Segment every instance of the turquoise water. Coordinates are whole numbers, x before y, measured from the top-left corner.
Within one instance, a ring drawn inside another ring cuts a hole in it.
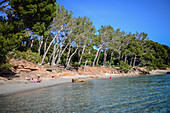
[[[70,83],[53,86],[54,87],[43,88],[27,92],[15,94],[7,96],[0,97],[0,113],[11,113],[16,112],[23,113],[52,112],[52,113],[59,112],[86,112],[90,113],[94,112],[98,113],[101,112],[105,113],[109,112],[114,113],[119,112],[142,113],[146,112],[153,113],[166,113],[170,112],[170,75],[159,75],[155,76],[149,76],[129,77],[125,78],[103,79],[93,79],[89,80],[84,83]]]

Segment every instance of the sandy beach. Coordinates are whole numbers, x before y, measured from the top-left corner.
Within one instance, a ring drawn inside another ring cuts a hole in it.
[[[14,83],[2,85],[0,85],[0,96],[3,95],[8,95],[10,94],[22,92],[36,89],[40,88],[47,87],[59,84],[67,83],[71,82],[71,78],[57,78],[59,79],[52,80],[48,80],[44,81],[41,83],[28,83],[30,82],[26,83],[19,83],[21,84]]]
[[[18,81],[13,80],[5,81],[7,82],[3,85],[0,85],[0,96],[5,95],[9,95],[15,93],[23,92],[36,89],[41,88],[48,87],[61,84],[66,83],[71,83],[73,78],[88,79],[109,79],[111,76],[112,80],[114,78],[125,77],[129,77],[138,76],[140,75],[130,74],[107,74],[107,73],[104,75],[84,75],[68,76],[62,76],[64,77],[53,79],[55,80],[44,79],[42,83],[30,83],[30,81],[24,80],[16,80]],[[153,75],[158,75],[161,73],[153,73],[155,74],[150,74]]]

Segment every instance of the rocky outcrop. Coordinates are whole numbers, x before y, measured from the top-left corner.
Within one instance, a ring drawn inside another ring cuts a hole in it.
[[[27,73],[32,71],[36,71],[39,70],[39,67],[33,63],[29,62],[25,60],[20,60],[12,59],[8,62],[13,66],[12,71],[17,73],[22,72],[26,72]]]

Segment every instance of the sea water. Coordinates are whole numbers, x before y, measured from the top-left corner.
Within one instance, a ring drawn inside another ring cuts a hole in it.
[[[14,94],[6,96],[0,96],[0,113],[11,113],[15,112],[24,113],[34,113],[41,112],[45,113],[49,112],[54,113],[59,112],[63,113],[74,112],[83,112],[94,113],[92,112],[101,113],[99,112],[108,113],[106,112],[113,113],[120,112],[141,113],[148,112],[153,113],[151,112],[158,113],[166,113],[170,112],[170,75],[165,75],[147,76],[129,77],[108,79],[90,79],[83,83],[70,83],[62,84],[51,87],[38,89],[22,93]]]

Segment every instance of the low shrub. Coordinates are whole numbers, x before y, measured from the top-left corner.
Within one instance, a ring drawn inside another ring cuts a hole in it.
[[[19,59],[24,59],[31,62],[36,63],[42,62],[41,61],[41,56],[39,56],[39,54],[35,52],[30,51],[32,50],[23,51],[23,52],[15,50],[17,51],[15,51],[16,55],[15,53],[14,58]]]
[[[125,61],[120,61],[120,65],[119,65],[121,73],[122,72],[123,72],[127,73],[131,68],[131,66],[127,63],[123,62]]]

